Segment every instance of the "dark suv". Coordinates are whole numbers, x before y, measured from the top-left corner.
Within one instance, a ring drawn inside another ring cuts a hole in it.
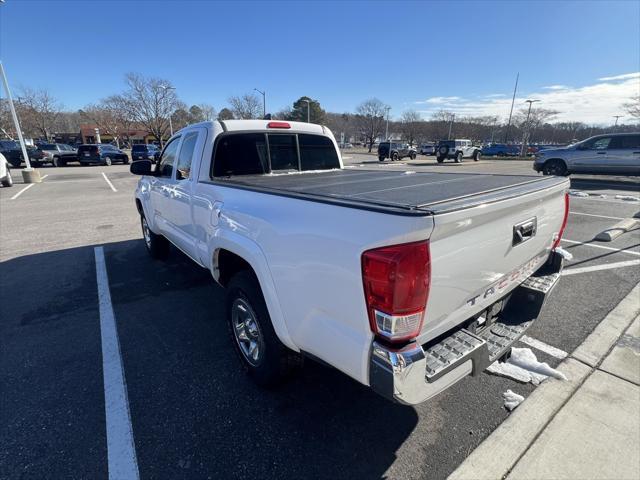
[[[161,151],[156,145],[150,144],[133,144],[131,156],[133,161],[140,160],[153,160],[154,162],[158,160],[160,156]]]
[[[19,168],[23,160],[23,156],[21,148],[19,144],[12,140],[2,140],[0,143],[0,151],[12,167]],[[44,156],[43,152],[32,146],[27,146],[27,152],[30,160],[34,167],[40,166]]]
[[[393,142],[381,142],[378,147],[378,155],[379,161],[383,161],[387,158],[389,158],[393,161],[399,160],[406,157],[410,157],[413,161],[417,155],[417,151],[413,148],[406,144]]]
[[[112,165],[113,162],[120,162],[124,164],[129,164],[129,157],[122,151],[112,145],[106,144],[85,144],[79,146],[77,152],[78,161],[82,164],[89,164],[96,163],[108,166]]]

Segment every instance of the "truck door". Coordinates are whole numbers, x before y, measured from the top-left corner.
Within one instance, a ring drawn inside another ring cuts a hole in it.
[[[180,136],[173,138],[165,147],[161,155],[157,168],[158,174],[150,178],[150,205],[153,224],[157,232],[169,237],[168,233],[167,222],[165,217],[167,209],[167,199],[169,195],[169,190],[174,182],[173,177],[174,166],[180,140]]]
[[[198,162],[193,158],[200,155],[203,147],[206,129],[202,128],[195,128],[183,133],[182,140],[174,169],[172,182],[168,189],[167,207],[164,211],[168,238],[179,248],[193,259],[199,263],[196,249],[192,210],[192,201],[195,178],[195,174],[190,167]]]
[[[622,175],[640,175],[640,135],[620,135],[614,137],[608,147],[607,152],[607,156],[610,163],[610,173]]]
[[[570,163],[569,167],[572,172],[581,173],[611,173],[611,168],[608,148],[613,137],[607,136],[601,137],[583,145],[576,153],[573,159],[570,159]]]

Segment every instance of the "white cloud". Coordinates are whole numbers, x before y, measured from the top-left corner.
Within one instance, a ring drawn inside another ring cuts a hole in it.
[[[526,96],[521,93],[516,97],[514,112],[525,107],[525,100],[530,99],[541,100],[534,106],[560,112],[553,121],[579,121],[589,124],[610,124],[614,115],[625,115],[624,105],[632,97],[640,94],[640,72],[611,77],[605,77],[590,85],[579,87],[571,87],[560,85],[551,85],[547,87],[541,87],[539,91],[527,92]],[[484,95],[475,100],[469,100],[458,97],[434,97],[418,103],[427,104],[420,112],[427,117],[440,109],[449,110],[460,116],[497,116],[504,119],[508,116],[511,103],[510,96],[502,98],[496,96]],[[628,117],[620,119],[631,123],[633,118]]]
[[[603,81],[614,81],[632,79],[636,79],[640,78],[640,72],[636,72],[634,73],[622,74],[620,75],[608,77],[603,77],[598,79],[598,80]]]
[[[483,98],[498,98],[505,97],[508,95],[501,93],[494,93],[492,94],[484,95]]]

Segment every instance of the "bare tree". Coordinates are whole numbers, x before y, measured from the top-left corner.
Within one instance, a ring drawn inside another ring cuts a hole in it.
[[[235,118],[240,119],[254,119],[261,118],[262,106],[262,101],[254,94],[249,93],[241,96],[231,96],[228,100]]]
[[[369,152],[371,152],[375,140],[381,135],[384,130],[385,121],[384,117],[386,108],[386,105],[377,98],[372,98],[361,103],[356,110],[356,122],[360,133],[365,139],[369,146]]]
[[[80,110],[81,116],[97,126],[101,132],[112,137],[119,149],[121,136],[128,135],[131,127],[131,121],[125,104],[120,96],[112,96],[101,100],[98,104],[91,104]]]
[[[123,94],[116,97],[118,102],[124,107],[128,117],[148,130],[162,145],[169,131],[169,117],[180,105],[179,101],[174,89],[168,80],[157,78],[146,77],[130,72],[126,77],[127,90]]]
[[[18,97],[16,106],[21,120],[21,128],[29,135],[38,135],[50,141],[53,128],[56,120],[63,108],[62,104],[46,89],[35,90],[30,88],[22,88]]]
[[[226,108],[222,108],[218,114],[217,119],[220,121],[234,119],[234,115],[232,111],[228,108],[224,107]]]
[[[201,118],[197,121],[210,121],[215,119],[217,113],[215,109],[212,105],[205,103],[201,103],[196,106],[201,112]]]
[[[400,129],[404,139],[411,145],[413,144],[419,134],[420,129],[421,117],[416,111],[412,110],[408,110],[403,112],[401,116]]]
[[[630,99],[630,102],[624,104],[623,106],[628,114],[635,118],[635,119],[640,120],[640,95],[636,95]]]

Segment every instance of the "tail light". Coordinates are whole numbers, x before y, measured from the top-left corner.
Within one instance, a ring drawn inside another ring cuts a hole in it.
[[[288,129],[292,128],[288,122],[284,122],[275,121],[267,123],[267,128],[273,128]]]
[[[430,253],[428,241],[417,242],[384,247],[367,251],[362,254],[362,269],[365,297],[371,330],[378,336],[392,342],[403,342],[416,337],[421,332],[430,285]]]
[[[552,250],[559,246],[568,220],[569,210],[569,194],[565,192],[564,212],[564,216],[562,224],[553,245]]]

